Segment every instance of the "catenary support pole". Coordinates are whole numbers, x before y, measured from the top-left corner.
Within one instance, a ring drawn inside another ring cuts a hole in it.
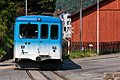
[[[82,0],[80,0],[80,49],[82,49]]]
[[[25,13],[27,17],[27,0],[25,0]]]
[[[97,0],[97,53],[99,56],[99,0]]]

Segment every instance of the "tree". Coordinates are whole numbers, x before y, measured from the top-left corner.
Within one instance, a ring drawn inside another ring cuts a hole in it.
[[[28,14],[35,15],[39,15],[45,12],[49,12],[53,13],[55,10],[55,6],[56,0],[29,0],[27,1],[28,3]],[[17,7],[17,13],[23,15],[25,15],[25,1],[14,1],[14,4],[15,2],[18,6],[17,5],[18,9]],[[19,16],[18,14],[17,16]]]
[[[55,10],[55,6],[56,0],[43,0],[40,2],[38,2],[38,8],[40,11],[41,9],[40,13],[47,12],[51,12],[52,14]],[[39,7],[40,5],[41,7],[40,9]]]
[[[56,9],[67,10],[65,11],[72,14],[78,12],[80,8],[80,0],[56,0]],[[82,8],[84,9],[97,3],[97,0],[82,0]],[[103,0],[99,0],[101,1]]]
[[[59,9],[64,10],[69,13],[74,13],[78,11],[79,11],[80,4],[80,0],[56,0],[56,10]]]
[[[9,0],[5,0],[3,1],[4,0],[0,1],[0,10],[1,8],[0,13],[0,37],[1,41],[0,48],[0,54],[4,54],[4,53],[9,51],[9,48],[12,48],[13,42],[13,36],[11,27],[11,23],[15,22],[14,21],[13,16],[14,18],[15,8],[14,4],[15,6],[15,4]]]

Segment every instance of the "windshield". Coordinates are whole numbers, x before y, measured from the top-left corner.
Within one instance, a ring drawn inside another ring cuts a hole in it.
[[[19,35],[20,33],[20,38],[38,38],[38,25],[36,24],[20,24],[20,31]]]

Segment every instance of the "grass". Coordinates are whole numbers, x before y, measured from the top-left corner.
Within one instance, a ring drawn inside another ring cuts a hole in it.
[[[94,51],[90,50],[85,50],[87,51],[76,51],[72,52],[69,54],[69,58],[73,58],[72,59],[76,58],[80,58],[91,57],[96,56],[96,53]]]

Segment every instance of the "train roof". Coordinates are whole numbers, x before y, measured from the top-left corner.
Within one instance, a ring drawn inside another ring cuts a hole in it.
[[[37,15],[30,15],[28,16],[21,16],[16,18],[16,22],[47,22],[56,23],[60,23],[61,21],[61,19],[56,17],[51,16],[47,16]]]

